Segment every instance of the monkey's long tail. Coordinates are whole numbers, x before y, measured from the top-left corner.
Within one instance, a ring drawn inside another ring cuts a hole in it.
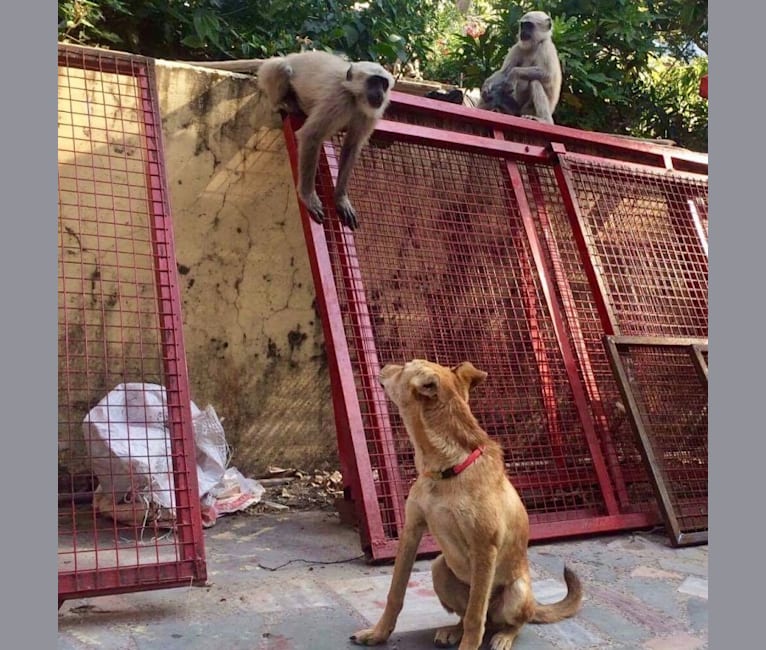
[[[217,69],[232,72],[238,72],[251,74],[256,73],[264,61],[264,59],[238,59],[240,60],[217,61],[182,61],[185,63],[197,66]]]

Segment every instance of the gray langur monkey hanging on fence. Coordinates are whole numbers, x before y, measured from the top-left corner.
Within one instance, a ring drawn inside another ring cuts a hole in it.
[[[195,62],[196,65],[238,72],[257,72],[259,88],[264,92],[275,110],[284,110],[291,113],[303,112],[306,116],[305,124],[296,132],[299,153],[298,195],[315,221],[322,223],[324,218],[323,208],[315,188],[317,166],[323,141],[345,129],[334,196],[335,207],[343,223],[353,229],[358,227],[358,217],[347,195],[347,186],[352,170],[360,152],[390,102],[390,92],[395,82],[394,77],[380,65],[371,61],[350,62],[339,56],[321,51],[306,51],[263,60],[246,60],[215,62]]]
[[[522,16],[519,23],[518,40],[509,50],[500,69],[487,78],[482,86],[480,108],[526,117],[553,125],[553,114],[560,97],[562,78],[561,66],[556,48],[551,38],[552,20],[544,11],[531,11]]]

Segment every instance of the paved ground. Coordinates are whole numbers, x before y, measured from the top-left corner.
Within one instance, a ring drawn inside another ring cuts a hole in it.
[[[112,650],[161,649],[214,650],[351,650],[349,634],[376,621],[385,599],[392,566],[371,566],[362,561],[357,532],[339,523],[337,515],[321,512],[298,512],[282,515],[226,516],[205,532],[209,582],[208,587],[175,589],[68,601],[59,610],[58,649],[106,648]],[[513,646],[515,650],[614,648],[657,650],[687,650],[708,648],[707,546],[672,550],[662,534],[636,533],[534,546],[530,551],[535,592],[541,601],[558,599],[563,593],[562,569],[565,559],[583,578],[587,597],[580,615],[559,624],[526,626]],[[417,562],[397,629],[385,649],[408,650],[432,648],[433,629],[456,619],[442,610],[430,586],[429,560]]]

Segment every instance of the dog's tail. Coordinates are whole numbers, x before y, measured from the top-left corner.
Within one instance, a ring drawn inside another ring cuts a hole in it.
[[[565,566],[564,569],[564,579],[567,586],[567,595],[560,601],[550,604],[544,604],[536,603],[534,615],[529,621],[531,623],[554,623],[574,615],[580,608],[582,601],[582,586],[580,580],[572,570]]]

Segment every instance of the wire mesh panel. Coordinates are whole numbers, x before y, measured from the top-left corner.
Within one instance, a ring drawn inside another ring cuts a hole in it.
[[[321,277],[318,289],[334,292],[338,309],[324,317],[326,336],[345,348],[348,366],[338,373],[352,372],[354,395],[345,397],[346,418],[356,408],[365,451],[355,459],[369,469],[369,483],[356,486],[364,495],[374,494],[374,508],[365,503],[366,542],[374,558],[391,557],[403,520],[404,499],[416,474],[412,450],[399,415],[391,408],[376,380],[380,367],[420,356],[449,366],[467,359],[490,374],[488,380],[471,398],[472,409],[482,426],[504,446],[508,474],[528,508],[534,540],[646,524],[651,518],[621,519],[611,483],[577,371],[566,361],[573,351],[564,331],[555,326],[562,307],[550,290],[546,261],[535,255],[542,243],[528,227],[533,217],[513,180],[512,163],[490,154],[453,150],[446,132],[443,141],[424,144],[374,138],[355,168],[349,192],[361,214],[370,216],[354,234],[340,226],[329,205],[339,152],[337,141],[324,147],[329,167],[320,171],[320,191],[331,214],[323,228],[303,217],[312,256],[326,257],[330,276]],[[354,427],[339,421],[339,433]],[[353,440],[341,441],[341,448],[353,448]],[[421,550],[431,550],[432,540],[426,539]]]
[[[143,58],[69,46],[59,46],[58,93],[59,240],[58,306],[59,336],[59,495],[58,530],[59,600],[80,596],[204,583],[206,577],[187,375],[184,354],[172,234],[162,162],[160,126],[151,63]]]
[[[556,279],[556,288],[564,310],[571,340],[587,392],[594,419],[621,512],[644,512],[658,514],[652,486],[620,397],[620,393],[602,342],[604,330],[599,314],[597,302],[570,225],[564,200],[560,192],[553,168],[547,165],[523,165],[523,179],[541,238],[546,244],[545,251]]]
[[[656,339],[629,337],[606,336],[605,343],[629,413],[632,425],[640,442],[653,482],[671,540],[676,546],[707,542],[708,516],[708,449],[707,364],[703,375],[699,370],[699,363],[707,346],[706,341]]]
[[[401,422],[376,381],[382,365],[421,356],[449,366],[466,359],[489,372],[489,379],[470,399],[479,423],[504,447],[508,473],[530,512],[532,540],[652,525],[660,521],[653,487],[602,342],[603,334],[616,331],[617,321],[674,333],[706,327],[707,211],[706,158],[694,153],[662,150],[653,145],[582,132],[409,97],[397,97],[356,164],[348,191],[363,221],[355,232],[341,226],[331,204],[340,153],[340,138],[325,144],[318,186],[328,217],[322,227],[301,211],[328,349],[341,460],[347,490],[357,507],[364,545],[375,559],[394,556],[405,498],[415,475],[412,450]],[[292,117],[284,123],[293,170],[297,172],[295,133],[301,122]],[[611,222],[607,239],[588,220]],[[646,263],[635,250],[653,255],[648,271],[632,268]],[[556,137],[589,155],[568,153]],[[435,550],[434,542],[426,537],[420,551]],[[669,173],[665,167],[675,164],[688,171]]]
[[[353,326],[350,317],[346,319],[346,335],[353,351],[374,343],[379,366],[373,367],[352,356],[352,365],[362,384],[373,384],[380,365],[423,357],[449,366],[467,359],[490,374],[487,384],[472,397],[472,409],[487,432],[502,442],[510,476],[519,490],[534,523],[607,514],[551,321],[519,212],[502,166],[493,157],[455,153],[441,148],[395,143],[360,162],[352,188],[362,213],[375,216],[355,234],[356,259],[363,284],[370,323],[368,331]],[[382,473],[387,465],[398,468],[398,487],[386,481],[378,489],[384,521],[396,521],[391,509],[402,510],[403,499],[394,499],[393,486],[404,496],[415,475],[414,458],[403,426],[396,412],[388,411],[394,443],[389,449],[379,443],[387,434],[375,414],[387,412],[382,391],[359,395],[373,468]],[[343,233],[334,220],[326,231],[332,257],[343,245]],[[354,292],[340,292],[347,315],[356,311]],[[381,176],[387,179],[385,197],[369,190]],[[334,265],[337,285],[343,286],[343,267],[338,256]]]
[[[573,154],[560,157],[560,169],[564,175],[562,190],[573,194],[576,207],[573,222],[586,247],[583,256],[593,267],[603,302],[607,331],[616,334],[642,336],[707,337],[708,286],[707,231],[707,177],[699,175],[626,164]]]

